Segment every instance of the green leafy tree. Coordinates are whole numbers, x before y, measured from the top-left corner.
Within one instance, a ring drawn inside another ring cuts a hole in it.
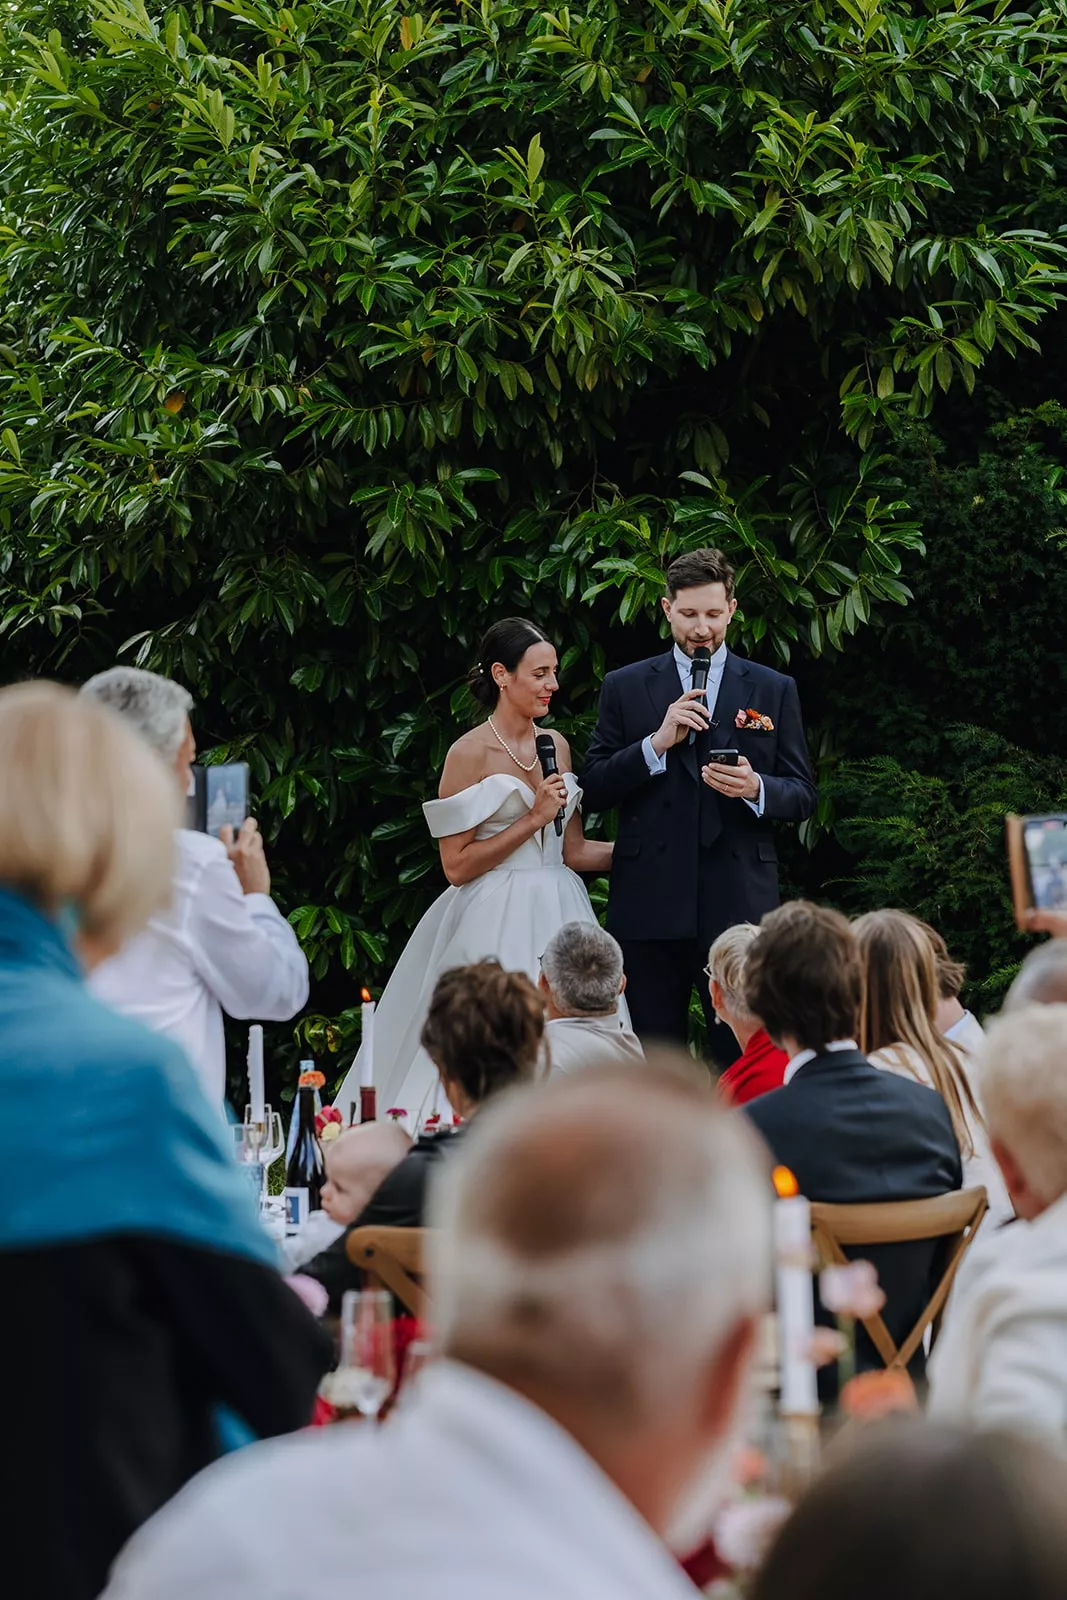
[[[944,732],[951,755],[944,777],[917,772],[888,757],[842,762],[829,784],[840,808],[838,833],[853,857],[849,874],[826,886],[829,895],[852,914],[877,906],[896,906],[916,914],[939,929],[957,958],[966,960],[971,974],[970,999],[978,1012],[995,1011],[1022,958],[1036,941],[1015,929],[1006,856],[1004,818],[1009,811],[1024,814],[1067,810],[1067,781],[1060,760],[1032,755],[989,731],[956,724]]]
[[[689,0],[547,8],[520,0],[407,12],[393,0],[147,5],[141,0],[8,6],[0,54],[0,640],[5,671],[82,674],[126,649],[191,684],[217,753],[248,756],[269,825],[280,834],[294,918],[320,980],[323,1018],[345,1012],[349,971],[381,976],[439,879],[418,813],[466,703],[457,687],[484,623],[502,611],[528,610],[561,641],[568,729],[580,738],[606,658],[650,644],[648,623],[624,641],[611,628],[651,615],[668,553],[714,540],[739,566],[741,645],[776,658],[837,648],[879,609],[907,601],[904,564],[922,551],[919,523],[885,452],[901,422],[974,385],[988,356],[1029,348],[1063,281],[1058,226],[1067,17],[1061,0],[1010,13],[1005,4]]]

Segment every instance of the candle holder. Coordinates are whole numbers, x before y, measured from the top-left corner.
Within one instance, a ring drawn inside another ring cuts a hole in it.
[[[269,1104],[264,1107],[264,1118],[262,1122],[252,1122],[251,1107],[246,1106],[243,1121],[232,1126],[232,1133],[235,1155],[240,1166],[253,1178],[256,1195],[261,1205],[264,1197],[267,1170],[285,1149],[281,1117]]]

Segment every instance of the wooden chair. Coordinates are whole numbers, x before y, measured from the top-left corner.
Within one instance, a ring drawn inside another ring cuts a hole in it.
[[[898,1242],[945,1239],[948,1252],[938,1286],[907,1337],[899,1347],[894,1342],[880,1313],[861,1321],[887,1369],[905,1369],[919,1347],[928,1326],[936,1337],[943,1310],[959,1267],[989,1206],[984,1186],[923,1200],[845,1205],[811,1202],[813,1242],[821,1265],[848,1265],[844,1246],[862,1247]]]
[[[413,1316],[425,1321],[429,1314],[429,1299],[419,1280],[424,1270],[424,1259],[428,1229],[366,1227],[351,1231],[345,1247],[349,1262],[370,1274],[394,1295]]]

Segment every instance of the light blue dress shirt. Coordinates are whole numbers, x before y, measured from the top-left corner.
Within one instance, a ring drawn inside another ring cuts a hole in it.
[[[710,711],[715,707],[729,651],[724,641],[711,656],[710,660],[705,702]],[[693,660],[675,643],[673,653],[683,694],[692,688]],[[642,749],[650,776],[658,776],[666,772],[666,753],[658,755],[652,744],[652,738],[649,734],[642,743]],[[744,800],[756,816],[761,817],[764,811],[764,788],[762,776],[758,774],[759,792],[756,800]]]

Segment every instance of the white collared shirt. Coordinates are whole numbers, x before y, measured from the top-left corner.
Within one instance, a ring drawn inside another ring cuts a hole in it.
[[[206,834],[184,829],[177,832],[176,869],[172,904],[115,956],[91,972],[89,985],[101,1001],[177,1041],[184,1049],[211,1099],[221,1106],[225,1093],[226,1064],[223,1012],[240,1020],[283,1021],[292,1018],[308,1000],[309,987],[308,965],[295,934],[268,894],[244,894],[224,844]]]
[[[711,714],[716,704],[729,652],[724,641],[711,655],[704,703]],[[683,694],[692,688],[693,660],[675,643],[673,647],[673,655]],[[650,776],[658,776],[666,772],[666,753],[658,755],[652,744],[652,736],[648,735],[642,742],[642,749]],[[764,809],[764,786],[762,776],[758,774],[759,792],[757,799],[744,801],[758,817],[762,817]]]
[[[462,1365],[444,1361],[424,1369],[394,1415],[381,1427],[353,1424],[316,1429],[245,1448],[202,1473],[136,1533],[116,1562],[102,1600],[351,1600],[548,1600],[693,1600],[694,1588],[649,1526],[575,1440],[544,1412],[508,1388]]]
[[[820,1052],[809,1048],[799,1052],[788,1061],[783,1076],[783,1085],[788,1084],[801,1068],[820,1054],[850,1050],[857,1051],[859,1047],[855,1039],[845,1039],[830,1042]]]

